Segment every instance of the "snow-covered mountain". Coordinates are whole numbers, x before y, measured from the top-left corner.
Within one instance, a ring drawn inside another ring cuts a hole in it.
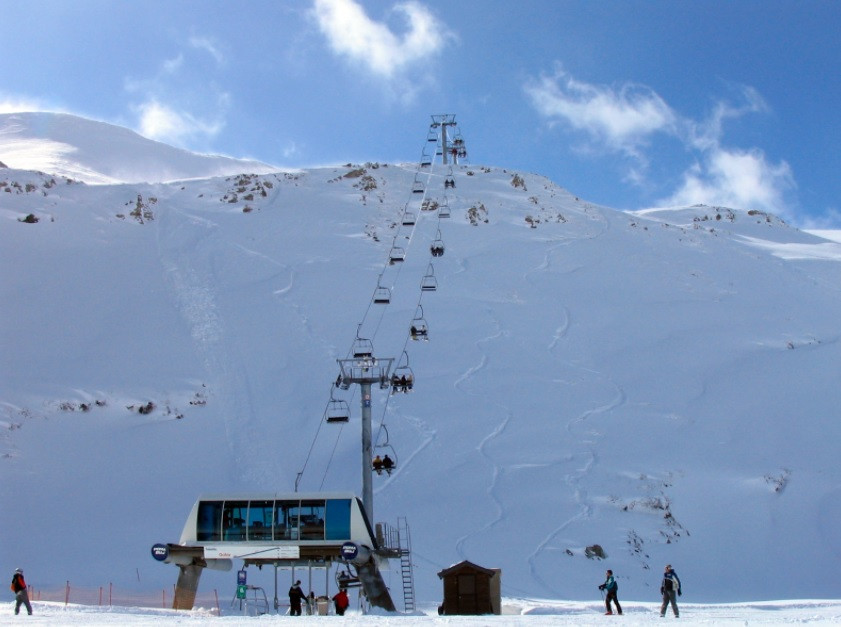
[[[157,590],[173,584],[177,569],[158,564],[148,554],[153,542],[176,540],[197,495],[228,490],[360,490],[359,396],[331,388],[356,336],[372,339],[377,356],[411,368],[417,382],[410,394],[376,392],[372,401],[380,451],[396,453],[399,469],[392,476],[375,477],[375,520],[406,516],[411,526],[418,600],[440,600],[438,571],[462,559],[502,569],[503,595],[571,599],[593,599],[606,567],[615,570],[625,599],[656,598],[663,564],[670,562],[684,581],[684,599],[692,601],[837,597],[833,576],[841,558],[841,471],[835,453],[841,435],[841,247],[756,211],[700,206],[627,213],[593,205],[539,175],[468,164],[453,168],[455,188],[444,188],[448,172],[440,163],[419,172],[416,163],[353,165],[165,183],[88,185],[54,175],[48,163],[0,170],[0,520],[7,539],[0,550],[0,571],[26,565],[28,576],[42,585],[114,583]],[[65,156],[88,155],[55,175],[102,163],[125,131],[96,125],[101,130]],[[322,422],[330,395],[349,401],[355,416],[343,427]],[[201,585],[233,590],[233,574],[208,573]],[[429,342],[409,340],[407,329],[421,317],[429,328]],[[371,303],[377,285],[392,290],[389,306]],[[150,157],[119,161],[130,171],[143,171]],[[76,119],[38,114],[57,128]],[[445,255],[432,258],[429,243],[440,238]],[[435,275],[437,291],[421,291],[422,279]],[[406,251],[405,262],[388,264],[395,247]],[[418,128],[418,155],[426,144],[426,128]],[[167,164],[169,147],[150,160]],[[17,164],[0,146],[0,162]],[[75,131],[58,129],[51,137],[71,137]]]
[[[229,175],[244,172],[266,173],[277,169],[261,162],[213,155],[200,155],[145,138],[128,129],[67,114],[31,112],[26,113],[0,114],[0,159],[7,167],[42,171],[92,184],[108,184],[138,182],[155,182]]]

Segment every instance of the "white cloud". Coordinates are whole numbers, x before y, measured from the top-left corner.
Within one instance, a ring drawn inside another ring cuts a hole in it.
[[[225,62],[225,58],[216,43],[211,38],[196,36],[191,36],[188,41],[190,46],[196,49],[205,51],[213,57],[217,64],[222,64]]]
[[[695,154],[695,163],[682,173],[679,188],[660,202],[669,205],[698,204],[723,205],[735,208],[754,208],[782,215],[790,213],[788,199],[797,187],[790,166],[784,161],[774,164],[759,148],[741,149],[722,147],[725,120],[768,111],[768,106],[756,89],[740,85],[738,105],[723,101],[717,102],[707,120],[699,122],[680,116],[656,93],[648,87],[627,83],[617,88],[580,82],[559,67],[555,74],[527,84],[525,88],[535,109],[552,124],[562,121],[572,128],[586,134],[591,152],[604,151],[620,153],[631,158],[624,175],[624,180],[641,187],[649,187],[647,163],[657,161],[659,153],[647,151],[650,139],[656,134],[676,140],[686,152]]]
[[[610,149],[638,156],[640,145],[644,144],[649,136],[658,132],[675,133],[676,117],[664,100],[651,90],[643,86],[627,84],[617,89],[608,86],[588,84],[575,80],[560,67],[553,76],[544,76],[538,82],[526,86],[526,91],[539,113],[551,120],[561,119],[577,130],[584,131],[593,139],[604,144]]]
[[[216,135],[224,125],[221,121],[205,121],[197,118],[188,112],[176,110],[153,99],[135,107],[138,117],[139,133],[145,137],[178,145],[184,145],[187,140],[196,136],[210,137]]]
[[[0,93],[0,113],[4,114],[9,113],[48,111],[57,111],[56,109],[45,104],[43,101],[26,97],[13,96]]]
[[[663,200],[662,204],[675,205],[690,205],[700,203],[746,209],[758,209],[785,216],[788,212],[786,198],[796,187],[790,167],[785,161],[775,164],[769,162],[763,152],[757,149],[745,151],[724,149],[717,147],[706,153],[702,163],[694,166],[684,173],[682,185],[672,196]]]
[[[397,35],[387,25],[370,19],[359,3],[353,0],[314,0],[314,14],[321,31],[327,38],[333,50],[337,53],[364,64],[368,69],[385,78],[391,78],[408,66],[438,53],[452,36],[427,8],[417,2],[412,1],[395,4],[392,10],[404,19],[407,27],[405,34]]]

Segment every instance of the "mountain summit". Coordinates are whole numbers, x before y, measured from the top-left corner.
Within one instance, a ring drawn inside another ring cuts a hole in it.
[[[142,137],[129,129],[68,114],[32,112],[24,113],[0,114],[0,159],[10,168],[38,170],[92,184],[155,182],[228,175],[243,172],[263,173],[275,170],[272,166],[255,161],[235,159],[228,157],[197,154]]]

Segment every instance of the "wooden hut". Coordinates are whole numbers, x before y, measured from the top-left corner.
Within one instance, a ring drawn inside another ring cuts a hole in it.
[[[464,615],[501,614],[501,570],[484,568],[468,561],[463,561],[437,573],[443,581],[444,591],[444,599],[439,609],[439,614],[450,615]]]

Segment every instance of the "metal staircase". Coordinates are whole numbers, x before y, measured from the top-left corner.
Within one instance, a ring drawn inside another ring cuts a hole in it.
[[[404,603],[404,612],[415,612],[415,594],[413,576],[413,571],[411,557],[411,543],[409,527],[405,517],[398,517],[398,539],[400,554],[401,573],[402,579]]]

